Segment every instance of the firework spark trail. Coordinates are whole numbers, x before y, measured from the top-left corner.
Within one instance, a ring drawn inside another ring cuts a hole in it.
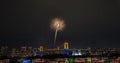
[[[56,28],[54,39],[54,44],[55,46],[57,36],[58,30]]]

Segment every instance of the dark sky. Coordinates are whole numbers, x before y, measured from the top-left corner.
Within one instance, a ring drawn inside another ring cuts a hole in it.
[[[119,23],[120,19],[120,0],[5,0],[0,2],[0,46],[8,45],[6,46],[11,47],[29,46],[38,47],[41,45],[43,45],[48,48],[53,46],[54,32],[54,30],[51,30],[50,27],[50,21],[52,18],[59,17],[63,18],[65,21],[66,26],[64,30],[59,32],[58,34],[57,41],[57,45],[59,45],[63,44],[64,41],[66,41],[70,42],[70,47],[78,48],[91,47],[107,47],[105,48],[111,47],[120,48],[120,27]]]

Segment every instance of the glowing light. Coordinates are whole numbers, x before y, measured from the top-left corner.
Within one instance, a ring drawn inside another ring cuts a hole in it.
[[[41,46],[40,46],[39,50],[41,51],[39,52],[43,52],[43,48],[45,47]]]
[[[68,50],[69,49],[69,45],[68,42],[64,42],[64,49]]]
[[[64,30],[63,29],[65,25],[64,22],[64,20],[57,18],[56,18],[52,20],[50,27],[55,30],[54,42],[54,46],[56,41],[58,31]]]
[[[69,61],[66,57],[65,62],[65,63],[69,63]]]
[[[23,62],[21,63],[31,63],[30,60],[23,60]]]
[[[52,20],[51,24],[51,28],[58,31],[63,30],[64,26],[65,26],[64,21],[64,20],[57,18],[56,18]]]
[[[78,56],[82,55],[81,51],[79,50],[77,51],[72,51],[72,55],[74,56]]]
[[[69,51],[68,50],[64,50],[64,55],[69,55]]]
[[[69,60],[70,63],[73,63],[74,60],[71,58]]]

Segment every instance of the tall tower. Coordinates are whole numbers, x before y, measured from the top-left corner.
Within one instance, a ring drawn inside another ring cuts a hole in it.
[[[68,42],[64,42],[64,55],[69,55],[69,43]]]
[[[43,52],[44,48],[43,46],[40,46],[39,51],[42,52]]]
[[[67,50],[69,49],[69,43],[68,42],[64,42],[64,49]]]
[[[39,49],[39,53],[37,53],[37,56],[43,56],[44,52],[44,46],[41,46],[37,49]]]

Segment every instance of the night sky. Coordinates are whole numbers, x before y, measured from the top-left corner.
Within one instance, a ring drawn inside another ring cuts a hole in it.
[[[63,18],[65,22],[66,25],[63,31],[59,31],[58,33],[56,46],[58,45],[62,45],[64,41],[66,41],[70,42],[70,47],[75,48],[97,47],[114,48],[112,47],[119,48],[120,48],[120,27],[119,23],[120,19],[120,0],[4,0],[0,2],[0,46],[7,46],[12,48],[13,47],[29,46],[38,47],[41,45],[43,45],[47,48],[53,48],[54,30],[51,29],[50,26],[51,19],[58,17]]]

